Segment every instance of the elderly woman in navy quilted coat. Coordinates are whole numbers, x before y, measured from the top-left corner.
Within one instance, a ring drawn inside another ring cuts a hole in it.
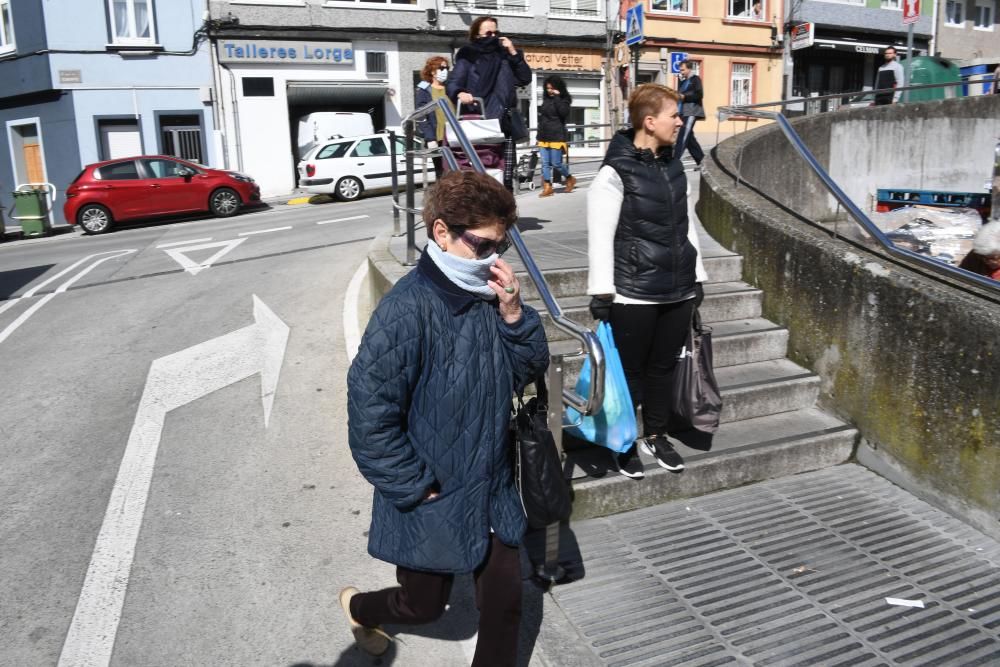
[[[389,648],[381,625],[430,623],[444,612],[455,573],[474,573],[481,624],[473,666],[515,665],[521,609],[520,544],[527,524],[512,477],[507,433],[512,395],[546,369],[549,354],[539,314],[521,302],[519,283],[510,265],[499,257],[509,245],[507,232],[517,217],[514,197],[491,177],[471,172],[449,172],[427,193],[423,215],[430,239],[417,267],[398,282],[377,306],[348,375],[349,442],[360,471],[375,488],[369,544],[370,555],[396,565],[399,586],[365,594],[346,587],[339,596],[358,644],[376,656]]]

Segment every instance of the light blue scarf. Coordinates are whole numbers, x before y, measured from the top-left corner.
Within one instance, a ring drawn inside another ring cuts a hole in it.
[[[462,289],[475,294],[485,300],[491,300],[497,297],[496,293],[485,283],[494,278],[490,268],[500,257],[495,253],[483,259],[466,259],[444,252],[434,241],[429,241],[426,246],[426,251],[437,266],[450,281]]]

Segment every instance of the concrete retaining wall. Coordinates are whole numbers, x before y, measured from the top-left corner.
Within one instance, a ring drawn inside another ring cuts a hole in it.
[[[719,167],[734,171],[741,149],[744,179],[816,220],[825,208],[824,193],[776,127],[764,127],[723,142],[703,170],[698,213],[705,227],[718,241],[743,257],[743,279],[765,290],[764,316],[790,329],[789,357],[822,376],[821,404],[856,425],[862,434],[861,462],[1000,539],[1000,295],[977,294],[925,277],[880,255],[857,248],[795,218],[746,187],[738,187]],[[931,121],[919,118],[918,108],[937,121],[941,134],[921,139],[943,146],[960,146],[969,123],[944,118],[972,119],[973,114],[993,110],[981,121],[994,122],[1000,115],[1000,97],[985,105],[980,98],[922,105],[842,112],[801,120],[797,125],[809,139],[824,163],[829,164],[829,138],[874,117],[900,128],[912,121],[912,130],[902,136],[919,137]],[[859,165],[879,164],[878,140],[859,147]],[[955,158],[961,151],[949,147],[944,153]],[[957,172],[968,166],[957,162],[951,165]],[[869,123],[865,132],[876,132],[879,126]]]

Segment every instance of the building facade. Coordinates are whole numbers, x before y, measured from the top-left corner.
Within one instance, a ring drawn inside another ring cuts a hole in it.
[[[764,0],[760,3],[749,0],[644,0],[645,25],[643,42],[636,77],[636,83],[659,82],[675,88],[680,84],[677,76],[669,70],[671,58],[681,54],[692,62],[703,83],[706,118],[698,127],[699,132],[715,132],[719,127],[715,111],[720,106],[752,104],[781,99],[781,45],[777,38],[786,0]]]
[[[435,55],[451,57],[467,40],[468,26],[478,15],[496,16],[501,30],[523,51],[534,72],[532,84],[519,91],[522,113],[534,127],[545,76],[551,72],[563,75],[573,96],[573,123],[603,124],[607,119],[603,63],[607,33],[605,0],[212,0],[210,7],[213,22],[212,41],[229,168],[244,170],[260,182],[263,196],[290,192],[296,186],[297,121],[308,113],[327,111],[370,112],[375,130],[397,126],[414,108],[415,88],[426,60]],[[601,151],[597,143],[589,150]]]
[[[998,15],[1000,4],[997,0],[939,0],[935,46],[936,52],[959,65],[963,75],[974,81],[988,79],[983,83],[972,83],[965,87],[964,94],[991,94],[995,84],[987,80],[997,75],[1000,62],[1000,19]]]
[[[908,27],[902,23],[904,0],[802,0],[789,3],[786,27],[811,24],[812,38],[800,43],[804,46],[790,51],[791,56],[786,62],[786,75],[790,77],[790,97],[807,97],[865,90],[873,88],[878,68],[884,61],[881,54],[888,45],[896,46],[900,58],[905,57]],[[916,55],[928,55],[933,31],[934,0],[922,3],[920,19],[914,24],[914,44]]]
[[[61,223],[62,194],[86,164],[106,159],[143,154],[168,154],[213,166],[218,162],[213,140],[212,71],[207,45],[198,38],[206,2],[202,0],[0,0],[0,196],[9,207],[9,193],[21,184],[52,183],[59,195],[53,208],[53,223]]]

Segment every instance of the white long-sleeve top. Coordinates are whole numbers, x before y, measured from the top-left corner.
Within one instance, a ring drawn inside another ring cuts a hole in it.
[[[660,302],[635,299],[618,294],[614,282],[614,241],[624,195],[624,188],[620,177],[612,166],[603,166],[588,189],[587,203],[588,250],[589,266],[587,294],[592,295],[614,294],[614,303],[652,305]],[[705,282],[708,277],[703,264],[696,226],[691,222],[688,227],[688,239],[698,253],[696,264],[696,282]]]

